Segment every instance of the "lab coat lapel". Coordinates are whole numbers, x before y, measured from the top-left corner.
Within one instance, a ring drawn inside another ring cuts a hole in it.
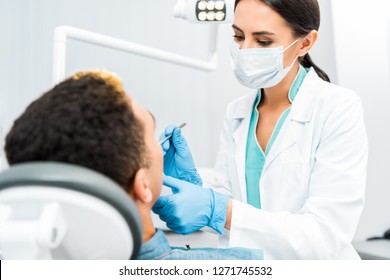
[[[241,192],[242,197],[246,202],[246,191],[245,172],[245,168],[246,148],[248,131],[252,112],[254,102],[257,96],[257,92],[243,100],[243,102],[239,104],[232,116],[235,125],[232,127],[233,139],[235,146],[235,155],[237,172],[238,176],[238,180]]]
[[[314,99],[320,90],[318,82],[319,78],[312,68],[308,73],[300,88],[296,97],[291,107],[291,110],[278,136],[273,144],[265,161],[264,172],[269,166],[282,152],[296,143],[299,131],[304,123],[310,122],[314,107],[313,105]]]
[[[268,167],[282,152],[296,143],[297,135],[297,127],[295,122],[288,118],[285,122],[278,136],[272,146],[266,158],[266,160],[264,166],[264,172]]]

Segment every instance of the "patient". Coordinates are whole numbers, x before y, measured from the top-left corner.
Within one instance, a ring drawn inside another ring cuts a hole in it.
[[[71,163],[87,167],[106,175],[120,185],[133,200],[139,212],[143,226],[143,244],[138,259],[262,259],[262,252],[258,250],[251,250],[239,248],[221,249],[187,249],[170,247],[164,234],[161,230],[154,227],[151,216],[151,209],[160,194],[162,186],[163,158],[162,150],[155,138],[155,121],[152,115],[143,107],[126,94],[119,79],[110,73],[98,71],[78,73],[62,82],[33,102],[15,122],[6,139],[5,151],[10,165],[32,161],[53,161]]]

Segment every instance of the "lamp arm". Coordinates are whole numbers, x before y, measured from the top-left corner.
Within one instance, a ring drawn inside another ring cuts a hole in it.
[[[54,85],[65,78],[66,60],[66,47],[67,39],[72,39],[117,50],[142,56],[178,65],[209,72],[217,69],[217,52],[216,47],[218,26],[211,26],[210,38],[211,38],[209,49],[210,49],[209,61],[204,61],[166,51],[139,44],[88,31],[68,26],[57,26],[54,31],[53,54],[52,81]]]

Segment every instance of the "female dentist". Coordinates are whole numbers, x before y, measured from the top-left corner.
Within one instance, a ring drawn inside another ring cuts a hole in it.
[[[231,52],[235,75],[241,84],[257,90],[252,94],[235,100],[228,106],[221,136],[215,171],[215,180],[202,189],[202,181],[195,168],[190,151],[179,130],[172,126],[166,129],[165,135],[173,134],[171,140],[163,143],[165,172],[164,184],[172,188],[174,194],[159,198],[153,210],[172,230],[186,235],[207,225],[228,238],[228,246],[234,246],[264,249],[265,259],[360,259],[351,244],[364,204],[368,143],[364,125],[361,101],[355,93],[330,83],[327,75],[313,63],[308,53],[317,39],[320,22],[320,12],[317,0],[236,0],[234,27],[234,37]]]

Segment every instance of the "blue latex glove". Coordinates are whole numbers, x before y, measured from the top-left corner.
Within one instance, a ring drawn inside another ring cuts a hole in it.
[[[168,228],[177,233],[184,234],[188,234],[207,226],[212,228],[219,233],[223,233],[226,218],[228,203],[228,197],[210,189],[202,188],[188,182],[164,175],[163,180],[164,184],[172,189],[173,195],[163,196],[159,198],[153,207],[153,212],[159,215],[161,220],[165,221]]]
[[[191,152],[184,137],[182,135],[180,129],[175,129],[178,127],[171,125],[166,128],[164,133],[160,137],[161,140],[164,137],[172,134],[171,138],[162,143],[162,147],[164,154],[164,174],[201,186],[203,184],[202,180],[195,167]]]

